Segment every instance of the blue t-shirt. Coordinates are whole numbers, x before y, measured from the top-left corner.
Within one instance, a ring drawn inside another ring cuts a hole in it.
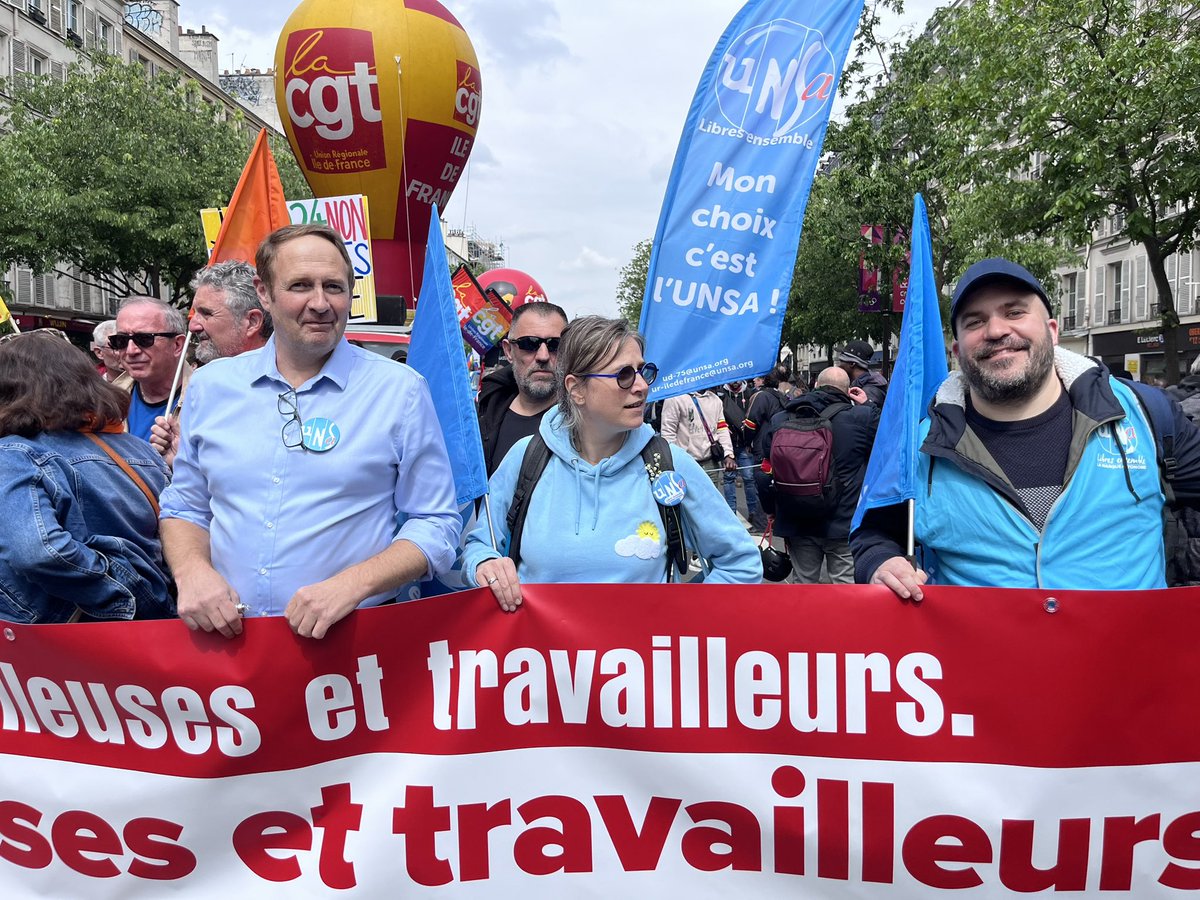
[[[139,385],[135,383],[131,392],[131,401],[127,421],[128,432],[147,441],[151,438],[151,428],[157,416],[166,415],[167,399],[157,404],[151,405],[146,403],[142,398]]]

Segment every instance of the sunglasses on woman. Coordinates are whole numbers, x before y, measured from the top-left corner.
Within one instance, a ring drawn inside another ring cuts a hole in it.
[[[131,339],[138,348],[145,349],[150,348],[158,337],[170,338],[178,335],[174,332],[147,332],[121,333],[117,332],[107,338],[110,349],[120,352],[126,350]]]
[[[659,372],[656,364],[647,362],[639,368],[629,365],[612,374],[590,373],[582,376],[588,378],[607,378],[616,379],[617,385],[622,389],[628,390],[633,387],[636,378],[639,373],[648,386],[654,383]]]

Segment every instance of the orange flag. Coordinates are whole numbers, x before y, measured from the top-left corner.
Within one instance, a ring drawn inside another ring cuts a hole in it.
[[[259,133],[226,212],[209,260],[210,265],[229,260],[242,260],[253,265],[257,248],[267,235],[278,228],[291,224],[278,171],[267,141],[267,133],[265,127]]]

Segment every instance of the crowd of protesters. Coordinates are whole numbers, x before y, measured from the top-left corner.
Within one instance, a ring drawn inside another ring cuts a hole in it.
[[[406,591],[459,565],[467,583],[490,589],[502,611],[517,611],[525,583],[698,581],[749,585],[786,576],[774,563],[783,558],[794,582],[873,583],[918,602],[927,583],[1011,587],[1146,589],[1168,586],[1168,571],[1200,545],[1200,434],[1178,402],[1194,405],[1196,373],[1169,393],[1117,377],[1098,362],[1057,347],[1057,327],[1045,289],[1031,273],[1007,260],[981,260],[959,278],[950,314],[957,365],[923,418],[918,494],[910,510],[898,505],[870,510],[856,532],[850,528],[889,388],[864,341],[850,341],[810,386],[782,365],[755,379],[649,404],[649,390],[659,372],[640,335],[621,320],[569,316],[553,303],[520,306],[503,345],[505,363],[483,375],[477,402],[491,501],[467,534],[427,382],[412,369],[345,341],[354,272],[340,237],[322,224],[282,228],[262,242],[254,268],[239,262],[201,270],[193,284],[193,317],[151,297],[130,297],[93,335],[94,360],[49,328],[0,338],[0,512],[7,522],[0,548],[0,619],[31,623],[178,617],[190,628],[235,636],[248,615],[282,615],[301,636],[319,638],[354,609],[414,596]],[[905,551],[906,528],[919,551]]]

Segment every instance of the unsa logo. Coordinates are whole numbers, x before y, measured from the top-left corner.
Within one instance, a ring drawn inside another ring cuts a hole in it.
[[[819,114],[831,100],[836,84],[836,65],[820,31],[788,20],[776,19],[748,30],[732,40],[719,67],[714,91],[722,114],[730,125],[763,138],[781,137],[799,129]]]
[[[454,102],[454,119],[474,128],[478,121],[481,103],[481,91],[479,71],[473,66],[460,60],[457,63],[457,83]]]
[[[1115,424],[1115,429],[1121,448],[1116,445],[1108,428],[1102,428],[1098,436],[1103,452],[1111,456],[1120,455],[1122,447],[1126,456],[1136,453],[1138,446],[1138,435],[1133,424],[1127,422]]]

